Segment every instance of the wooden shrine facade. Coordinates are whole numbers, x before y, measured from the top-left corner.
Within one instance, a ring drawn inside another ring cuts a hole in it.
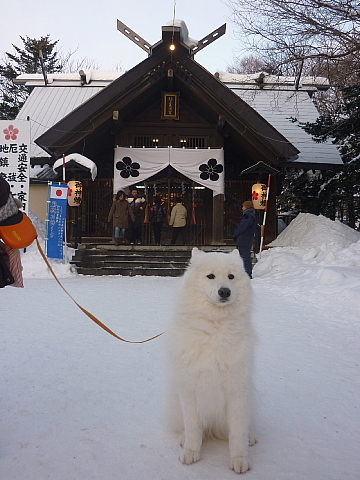
[[[241,203],[251,198],[251,185],[259,180],[256,174],[240,177],[241,172],[260,162],[276,168],[279,164],[296,155],[299,151],[269,123],[243,100],[194,60],[192,50],[182,41],[180,27],[163,27],[162,40],[152,47],[148,58],[121,76],[36,139],[36,143],[54,158],[73,153],[79,153],[93,160],[98,167],[98,178],[93,182],[87,179],[84,186],[83,231],[86,235],[110,235],[106,219],[112,198],[112,181],[114,174],[114,151],[116,147],[153,148],[224,149],[224,194],[212,195],[212,191],[184,176],[169,166],[142,183],[150,205],[155,193],[161,194],[167,206],[172,207],[176,195],[182,198],[189,212],[189,228],[193,230],[192,244],[222,243],[231,237],[241,217]],[[276,235],[276,198],[279,175],[274,175],[270,197],[265,243],[272,241]],[[135,178],[129,178],[129,185],[139,185]],[[170,50],[170,44],[174,44],[174,50]],[[267,176],[261,180],[266,182]]]

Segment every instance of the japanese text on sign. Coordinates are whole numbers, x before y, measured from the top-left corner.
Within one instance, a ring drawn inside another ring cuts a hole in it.
[[[30,122],[18,120],[12,121],[4,120],[0,120],[0,173],[10,185],[12,195],[20,200],[22,204],[22,210],[28,213],[29,191],[30,155],[29,149],[30,143]]]

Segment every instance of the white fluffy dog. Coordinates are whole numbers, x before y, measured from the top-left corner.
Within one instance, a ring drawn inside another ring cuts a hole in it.
[[[189,266],[184,276],[174,314],[173,322],[167,332],[169,364],[169,396],[167,408],[167,418],[170,429],[181,434],[180,441],[183,448],[180,459],[184,464],[189,465],[199,460],[202,441],[205,436],[215,436],[219,438],[229,438],[230,468],[239,473],[244,473],[250,469],[248,457],[248,444],[255,444],[255,439],[249,431],[251,402],[251,385],[254,337],[251,322],[252,291],[249,278],[244,270],[242,261],[237,250],[228,254],[215,252],[207,253],[194,248]]]

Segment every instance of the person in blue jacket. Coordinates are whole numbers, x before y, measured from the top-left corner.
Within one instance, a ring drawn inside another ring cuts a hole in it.
[[[238,226],[234,234],[234,240],[236,243],[240,255],[243,260],[245,270],[251,279],[252,277],[252,271],[251,250],[254,240],[256,227],[257,223],[255,215],[255,210],[252,201],[245,201],[242,206],[243,213],[243,217]]]

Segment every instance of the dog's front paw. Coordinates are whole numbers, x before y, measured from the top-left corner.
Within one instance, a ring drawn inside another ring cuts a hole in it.
[[[251,469],[251,467],[247,457],[245,456],[239,456],[237,457],[232,457],[230,461],[230,468],[236,472],[236,473],[241,474],[246,473],[247,471]]]
[[[258,443],[256,438],[253,433],[250,432],[248,436],[249,440],[249,444],[250,446],[254,446],[257,442]]]
[[[185,432],[182,432],[180,436],[179,437],[179,442],[181,447],[184,447],[185,441]]]
[[[180,456],[180,460],[183,464],[190,465],[199,461],[200,457],[200,451],[198,450],[194,450],[184,449],[184,450]]]

